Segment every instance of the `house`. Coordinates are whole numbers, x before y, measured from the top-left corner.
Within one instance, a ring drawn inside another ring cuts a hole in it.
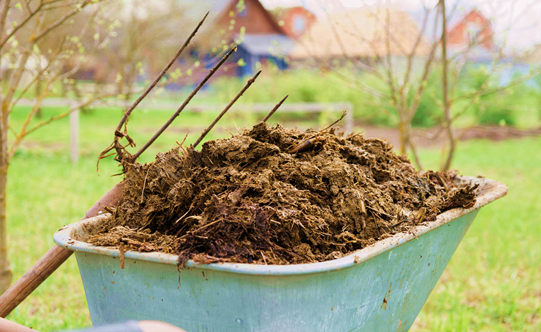
[[[317,19],[316,15],[307,9],[301,6],[295,6],[297,7],[281,8],[273,9],[273,13],[280,26],[282,27],[286,35],[290,38],[295,40],[301,37],[313,24]]]
[[[175,83],[167,86],[168,90],[178,90],[185,86],[200,82],[208,72],[222,57],[231,48],[238,44],[237,50],[213,77],[224,75],[241,77],[253,74],[256,69],[271,64],[276,65],[281,70],[289,66],[283,57],[295,44],[286,34],[270,12],[266,10],[258,0],[182,0],[152,1],[140,0],[139,2],[129,1],[118,3],[119,11],[126,15],[119,15],[119,20],[123,20],[116,31],[118,37],[110,40],[104,51],[91,55],[91,59],[86,62],[76,78],[90,80],[106,84],[117,84],[117,77],[127,77],[128,75],[117,75],[119,68],[126,69],[138,76],[134,80],[138,83],[142,83],[156,76],[171,57],[186,40],[208,11],[209,15],[187,48],[169,71],[165,78],[174,78]],[[94,44],[91,33],[88,42]],[[130,24],[131,20],[138,24]],[[139,66],[145,70],[138,70]],[[137,41],[131,43],[125,41]]]
[[[314,23],[311,27],[299,40],[289,55],[291,59],[299,61],[310,59],[326,60],[339,59],[379,59],[389,54],[394,57],[403,57],[411,53],[420,32],[415,21],[405,12],[392,8],[373,7],[369,8],[332,13]],[[422,39],[414,51],[414,56],[423,56],[428,54],[429,48],[426,40]]]
[[[496,49],[496,45],[494,41],[494,32],[492,26],[492,22],[488,19],[478,10],[474,8],[451,28],[447,33],[448,43],[449,47],[455,49],[464,49],[473,45],[490,52]]]
[[[464,56],[467,61],[474,63],[490,64],[498,55],[499,49],[494,40],[494,31],[492,25],[492,21],[484,16],[477,8],[472,8],[462,17],[457,15],[449,21],[451,27],[447,33],[448,50],[450,55]]]
[[[464,71],[467,67],[485,66],[493,69],[495,64],[500,65],[498,71],[498,81],[501,86],[505,86],[512,82],[517,75],[526,75],[530,68],[524,59],[516,59],[510,55],[504,54],[496,42],[493,25],[493,21],[485,16],[479,9],[474,7],[464,11],[465,15],[455,15],[449,22],[450,28],[447,33],[449,56],[458,59],[466,61],[467,65],[463,67]],[[500,66],[505,63],[507,66]]]
[[[205,12],[209,11],[209,17],[193,42],[194,46],[190,51],[190,57],[199,58],[206,68],[211,68],[221,57],[226,49],[235,43],[239,44],[237,50],[225,64],[224,68],[234,67],[234,70],[222,71],[222,75],[235,75],[240,77],[253,74],[258,67],[271,63],[284,70],[288,65],[284,58],[294,45],[293,41],[287,37],[286,33],[273,16],[258,0],[184,0],[190,18],[198,18],[203,17]],[[194,21],[193,26],[198,22]]]

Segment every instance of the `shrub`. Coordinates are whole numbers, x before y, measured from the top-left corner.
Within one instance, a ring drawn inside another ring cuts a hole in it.
[[[516,114],[511,108],[513,104],[509,97],[513,94],[512,90],[503,90],[496,93],[484,94],[477,97],[472,106],[472,113],[476,116],[478,125],[516,125]],[[477,65],[468,67],[464,75],[468,75],[461,87],[462,93],[473,93],[482,89],[484,90],[499,84],[497,75],[490,75],[489,68],[485,66],[481,66]]]
[[[418,107],[412,120],[412,126],[417,127],[431,127],[441,123],[443,116],[443,111],[436,101],[442,99],[441,94],[442,94],[441,83],[441,75],[439,71],[432,71],[427,80],[427,83],[423,94],[419,102]],[[413,98],[413,93],[412,91],[409,102],[411,103]]]
[[[355,121],[378,125],[392,125],[393,121],[386,112],[364,93],[352,86],[348,86],[345,82],[334,73],[330,72],[325,73],[318,70],[298,70],[280,71],[269,69],[265,74],[260,76],[253,88],[247,91],[243,97],[242,102],[247,103],[275,103],[289,93],[288,103],[318,102],[322,103],[347,102],[352,103]],[[221,102],[227,102],[236,95],[246,81],[233,77],[221,77],[212,85]],[[364,73],[360,73],[363,83],[375,86],[378,82]],[[307,114],[300,114],[289,113],[288,118],[303,119]],[[333,116],[332,114],[320,115],[324,118]],[[277,114],[278,117],[286,115]]]

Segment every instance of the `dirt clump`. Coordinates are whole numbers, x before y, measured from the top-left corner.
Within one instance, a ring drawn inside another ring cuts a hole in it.
[[[205,142],[200,151],[180,145],[167,152],[158,154],[155,161],[144,165],[138,163],[125,165],[123,202],[107,209],[112,215],[88,241],[96,245],[117,247],[122,243],[127,250],[158,251],[179,254],[179,264],[184,265],[190,258],[199,263],[228,262],[267,264],[301,264],[336,259],[397,233],[407,231],[420,223],[435,220],[437,215],[452,208],[474,206],[477,187],[455,181],[456,172],[417,172],[407,158],[395,154],[387,141],[379,139],[365,139],[361,134],[341,135],[333,128],[317,132],[305,132],[261,123],[230,138]]]

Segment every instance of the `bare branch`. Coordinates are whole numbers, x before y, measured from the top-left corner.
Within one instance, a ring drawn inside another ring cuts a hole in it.
[[[31,14],[32,12],[31,8],[30,7],[30,2],[29,0],[25,0],[23,1],[28,14]]]
[[[24,73],[26,64],[28,60],[30,55],[30,51],[24,50],[19,60],[16,70],[14,70],[13,74],[10,80],[9,88],[5,96],[3,102],[5,106],[10,105],[13,97]],[[10,110],[5,110],[8,111]]]
[[[419,170],[423,170],[423,169],[420,158],[419,157],[417,149],[415,145],[410,138],[408,141],[408,143],[414,159],[414,161],[418,169]]]
[[[410,110],[408,116],[409,119],[412,119],[416,111],[427,83],[426,81],[430,72],[432,63],[435,57],[437,48],[440,42],[434,42],[432,46],[429,54],[425,63],[419,84],[416,90],[413,101],[410,107]],[[439,22],[440,9],[439,8],[435,20],[435,26],[437,26]]]
[[[8,130],[15,136],[13,137],[16,137],[18,133],[15,131],[15,129],[10,126],[8,126]]]
[[[84,2],[78,5],[77,5],[76,9],[73,10],[62,17],[45,28],[40,32],[39,32],[37,36],[33,36],[28,39],[32,42],[36,42],[58,27],[60,26],[70,18],[77,14],[84,8],[88,5],[92,3],[92,0],[85,0]]]
[[[84,108],[101,99],[117,95],[114,93],[106,94],[94,97],[69,109],[69,110],[58,115],[52,117],[35,125],[35,126],[28,130],[26,132],[24,136],[28,135],[40,128],[50,123],[64,118],[74,111]]]
[[[19,85],[26,68],[26,65],[31,53],[31,51],[36,44],[36,42],[31,42],[28,49],[24,49],[20,58],[18,65],[14,71],[11,79],[9,83],[9,89],[4,97],[3,102],[5,106],[10,105],[16,90]],[[41,14],[38,20],[34,29],[34,32],[39,30],[43,23],[44,14]],[[8,112],[10,110],[5,110]]]
[[[43,91],[40,95],[36,97],[34,105],[32,109],[29,113],[20,130],[10,147],[8,153],[9,158],[13,157],[13,156],[16,151],[22,140],[27,134],[27,127],[29,126],[30,122],[38,111],[40,107],[43,100],[47,94],[52,80],[49,80],[46,85],[45,89]]]
[[[10,1],[12,0],[3,0],[2,5],[0,8],[0,38],[2,38],[4,34],[4,30],[5,24],[7,17],[8,12],[10,7]],[[1,46],[0,48],[1,50]]]
[[[386,36],[385,40],[386,52],[386,56],[385,56],[387,64],[386,70],[388,83],[391,91],[391,97],[397,106],[398,105],[397,90],[395,86],[393,74],[393,68],[391,56],[391,47],[390,42],[391,38],[390,27],[390,13],[388,7],[386,10],[387,15],[386,16]]]
[[[35,82],[39,80],[43,73],[47,71],[55,59],[60,55],[62,51],[62,47],[65,39],[63,39],[60,46],[59,50],[54,54],[48,62],[46,66],[39,70],[38,71],[31,81],[25,86],[17,98],[12,102],[10,107],[8,111],[8,115],[12,111],[16,104],[23,98],[26,93]]]
[[[33,11],[32,11],[25,17],[21,23],[14,27],[12,31],[4,37],[0,43],[0,50],[4,47],[8,40],[13,36],[23,27],[37,14],[38,14],[43,4],[43,1],[40,1],[40,3],[37,8]]]
[[[411,52],[407,56],[407,65],[403,83],[401,89],[401,94],[404,90],[404,89],[408,84],[412,70],[413,63],[413,59],[422,40],[425,32],[429,16],[430,10],[423,2],[423,6],[425,11],[421,29],[413,46]]]

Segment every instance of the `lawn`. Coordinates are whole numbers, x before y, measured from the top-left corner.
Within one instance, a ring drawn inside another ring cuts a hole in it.
[[[541,154],[536,153],[541,143],[541,137],[497,142],[480,140],[461,143],[453,166],[466,175],[482,175],[509,184],[509,195],[482,210],[425,306],[414,326],[413,331],[537,331],[541,329],[541,242],[539,238],[541,231],[541,193],[537,186],[541,181]],[[67,155],[69,132],[67,120],[56,123],[28,137],[27,143],[13,159],[10,169],[8,193],[8,220],[11,260],[16,280],[53,245],[52,234],[63,225],[77,221],[91,204],[121,178],[109,176],[118,171],[114,162],[105,159],[100,166],[100,176],[96,172],[96,155],[110,143],[112,128],[121,115],[119,110],[98,111],[88,116],[81,116],[81,159],[76,165],[71,164]],[[56,273],[10,315],[8,319],[44,331],[80,328],[91,325],[81,281],[74,258],[70,258]],[[149,161],[158,150],[165,150],[184,138],[186,126],[201,128],[213,118],[213,114],[188,113],[181,116],[168,133],[143,158]],[[144,143],[167,117],[167,113],[140,113],[129,122],[137,142]],[[440,152],[435,150],[422,150],[422,157],[435,168]],[[238,127],[255,122],[254,116],[233,116]],[[22,121],[22,114],[15,112],[11,121],[16,125]],[[226,118],[219,126],[235,127],[231,118]],[[212,137],[229,135],[226,130],[216,130]],[[189,141],[197,137],[199,129],[191,133]]]
[[[107,108],[100,107],[79,116],[80,154],[84,157],[95,157],[112,142],[114,130],[122,115],[122,109],[113,107]],[[197,112],[185,110],[172,124],[167,131],[163,133],[153,145],[151,149],[142,156],[143,161],[151,160],[157,151],[163,151],[172,147],[176,141],[181,141],[188,132],[187,144],[193,142],[208,125],[215,119],[219,112],[213,111]],[[69,118],[66,117],[43,127],[27,136],[24,141],[20,153],[24,154],[26,150],[40,150],[62,154],[68,154],[70,135]],[[142,146],[169,118],[176,111],[139,109],[130,116],[128,124],[128,132],[136,142]],[[245,111],[232,109],[205,138],[210,139],[227,136],[232,132],[236,132],[238,128],[242,128],[253,125],[265,117],[266,113],[257,113],[253,114]],[[331,122],[341,114],[335,112],[331,114],[324,113],[314,116],[293,112],[286,114],[275,114],[272,119],[292,126],[298,125],[300,129],[316,128]],[[11,126],[16,129],[20,128],[25,120],[30,107],[18,107],[11,115],[10,122]],[[54,107],[44,107],[42,119],[33,118],[28,128],[63,112],[68,108]],[[217,103],[212,103],[219,106],[223,104]],[[10,140],[14,137],[12,133]]]

